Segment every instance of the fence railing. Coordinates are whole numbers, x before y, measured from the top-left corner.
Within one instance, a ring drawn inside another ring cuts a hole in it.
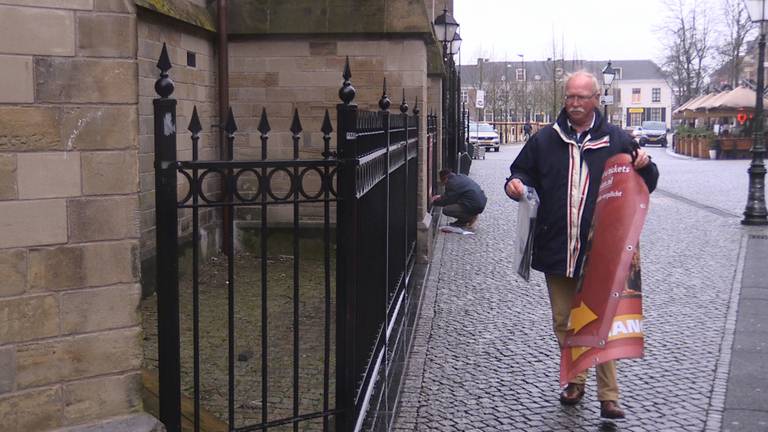
[[[381,421],[381,417],[369,416],[369,412],[393,412],[397,388],[393,388],[390,364],[405,353],[405,339],[400,334],[407,302],[411,301],[408,292],[411,272],[415,263],[419,125],[417,108],[409,115],[404,93],[399,115],[388,112],[391,103],[386,92],[386,80],[378,112],[360,111],[353,102],[355,91],[350,81],[351,75],[348,62],[344,74],[345,81],[339,93],[343,103],[337,106],[339,158],[343,161],[339,168],[339,182],[342,199],[339,203],[338,309],[341,313],[338,325],[339,355],[339,373],[345,386],[339,389],[338,400],[346,404],[340,409],[356,414],[355,418],[349,417],[343,430],[372,430],[369,423]]]
[[[430,196],[438,194],[438,173],[439,169],[438,158],[438,149],[437,135],[438,119],[436,114],[430,112],[427,116],[427,122],[426,151],[427,163],[426,167],[427,171],[426,176],[427,186],[426,188],[428,196]],[[428,209],[431,210],[432,206],[431,200],[427,200],[428,204]]]
[[[390,366],[404,362],[408,339],[403,322],[416,299],[409,296],[416,248],[419,124],[417,107],[409,116],[404,92],[399,114],[390,113],[386,86],[376,112],[357,110],[348,59],[337,112],[337,153],[330,148],[333,130],[328,110],[321,127],[324,144],[320,159],[298,159],[303,129],[296,109],[290,129],[294,158],[285,160],[267,160],[270,127],[265,108],[257,126],[261,143],[261,160],[199,161],[198,143],[202,127],[194,107],[189,127],[193,159],[178,161],[176,147],[176,100],[172,98],[173,84],[167,73],[171,65],[164,45],[158,64],[161,73],[155,87],[160,97],[154,100],[157,249],[159,416],[169,432],[180,432],[183,423],[196,432],[202,428],[201,411],[218,397],[220,410],[213,415],[226,421],[229,431],[268,430],[292,425],[293,429],[350,431],[374,428],[390,428],[402,370]],[[223,208],[224,253],[223,280],[205,274],[209,267],[200,259],[200,210]],[[274,225],[269,208],[282,205],[292,209],[288,262],[279,265],[270,255]],[[301,210],[306,206],[322,206],[322,237],[319,257],[306,260]],[[190,280],[179,282],[179,208],[192,212],[192,231]],[[254,209],[257,244],[252,254],[240,254],[235,248],[235,218],[242,209]],[[225,126],[227,146],[233,148],[237,126],[231,108]],[[182,416],[182,398],[191,399],[191,412]],[[430,115],[429,135],[436,134],[436,119]],[[209,193],[211,180],[222,187],[221,193]],[[337,213],[334,239],[331,212],[334,204]],[[257,352],[250,356],[243,346]]]

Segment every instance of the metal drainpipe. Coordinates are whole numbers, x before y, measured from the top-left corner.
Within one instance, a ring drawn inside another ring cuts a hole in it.
[[[217,0],[218,40],[218,84],[219,106],[219,128],[220,156],[221,160],[233,160],[233,148],[228,144],[224,127],[227,119],[229,103],[228,93],[229,89],[228,78],[228,51],[227,0]],[[232,240],[232,236],[230,232],[230,226],[227,222],[230,216],[231,208],[224,206],[222,209],[223,231],[223,241],[222,246],[224,251],[230,251],[229,245]],[[227,185],[225,181],[221,186],[222,195],[225,196],[227,192]]]

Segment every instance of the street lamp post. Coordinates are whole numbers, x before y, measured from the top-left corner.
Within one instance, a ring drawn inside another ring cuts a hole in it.
[[[756,93],[755,112],[753,131],[752,161],[748,169],[749,179],[749,185],[748,200],[741,223],[745,225],[768,225],[765,197],[765,187],[764,183],[766,171],[764,163],[765,149],[763,131],[764,123],[763,100],[764,85],[765,37],[765,26],[768,19],[768,13],[765,0],[745,0],[745,4],[752,22],[757,23],[760,27],[760,33],[758,47],[757,83]]]
[[[462,102],[460,97],[461,91],[461,78],[460,67],[457,67],[454,58],[459,53],[462,40],[460,35],[457,31],[449,44],[449,50],[450,56],[449,63],[454,85],[452,89],[453,107],[457,120],[454,124],[454,136],[457,143],[457,148],[461,153],[465,153],[466,149],[462,140],[461,139],[461,132],[464,128],[460,126],[460,118],[463,113]]]
[[[605,86],[604,99],[604,115],[605,121],[608,121],[608,98],[609,90],[614,79],[616,73],[615,69],[611,65],[610,59],[602,71],[603,81]]]
[[[437,17],[434,22],[435,35],[442,44],[443,61],[446,67],[446,72],[443,76],[442,89],[442,108],[443,126],[442,130],[443,154],[444,165],[455,170],[458,168],[458,148],[456,128],[458,121],[458,104],[455,95],[456,77],[455,64],[452,57],[459,52],[461,40],[456,33],[459,25],[450,13],[445,8],[442,14]]]

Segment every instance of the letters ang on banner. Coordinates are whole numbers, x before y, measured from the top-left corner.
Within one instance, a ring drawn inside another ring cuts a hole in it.
[[[642,306],[640,263],[638,240],[648,211],[649,193],[644,181],[635,171],[629,155],[619,154],[609,159],[606,163],[601,182],[592,226],[590,231],[582,274],[570,315],[568,330],[562,350],[560,379],[562,386],[580,372],[601,363],[621,358],[637,358],[643,356]]]

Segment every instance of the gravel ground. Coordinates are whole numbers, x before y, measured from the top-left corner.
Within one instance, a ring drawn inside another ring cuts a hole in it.
[[[261,258],[242,251],[235,258],[235,392],[235,423],[237,427],[259,423],[262,419],[262,371],[261,343],[262,337],[261,312]],[[199,289],[200,316],[200,398],[202,407],[225,422],[228,418],[228,330],[227,257],[219,255],[201,261]],[[268,258],[268,396],[266,400],[269,421],[293,416],[293,256],[278,255]],[[323,410],[323,383],[325,302],[323,262],[317,255],[302,254],[300,270],[299,311],[299,414],[315,413]],[[180,285],[181,369],[182,391],[186,397],[193,397],[192,286],[189,254],[181,260],[182,275]],[[145,353],[144,368],[157,369],[156,295],[142,301]],[[334,407],[334,326],[330,330],[330,366],[329,406]],[[322,430],[322,421],[302,422],[301,430]],[[302,247],[317,250],[317,242],[302,242]],[[329,312],[332,318],[335,313],[335,302],[331,299]],[[291,425],[269,430],[293,430]]]

